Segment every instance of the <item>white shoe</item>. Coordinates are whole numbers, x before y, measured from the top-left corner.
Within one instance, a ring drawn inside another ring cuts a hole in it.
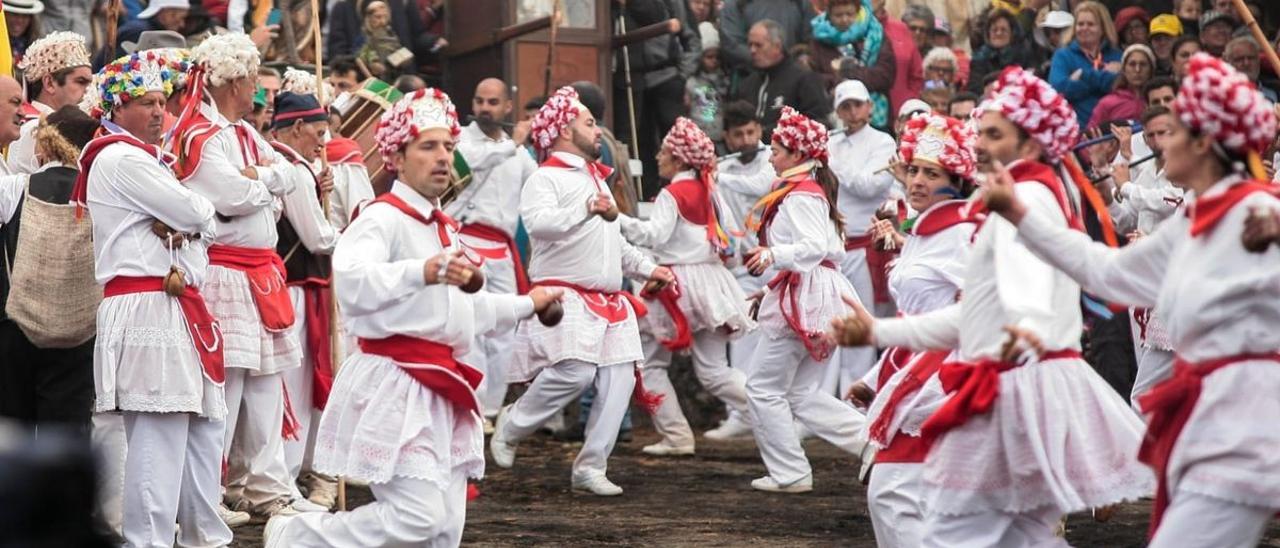
[[[682,456],[693,455],[695,451],[694,445],[678,446],[670,444],[665,439],[657,443],[646,446],[642,448],[642,452],[649,455],[660,456]]]
[[[296,517],[292,515],[278,515],[269,519],[266,524],[263,533],[264,548],[284,548],[289,545],[285,541],[282,534],[285,528],[292,519]]]
[[[574,478],[572,482],[572,489],[578,491],[585,491],[600,496],[617,496],[623,494],[623,489],[610,481],[605,475],[601,474],[587,478]]]
[[[331,479],[310,472],[304,479],[303,483],[307,488],[308,496],[308,500],[328,509],[332,509],[336,505],[337,493],[337,482]]]
[[[510,406],[505,406],[500,410],[496,420],[495,431],[490,440],[490,450],[495,464],[502,468],[512,468],[516,454],[516,445],[507,443],[504,435],[502,435],[504,431]]]
[[[706,439],[717,441],[722,441],[730,439],[752,437],[753,431],[751,424],[739,417],[738,413],[731,413],[717,428],[705,432],[702,436]]]
[[[483,431],[484,435],[492,435],[495,430],[494,422],[487,417],[483,419]]]
[[[328,512],[329,508],[306,499],[302,498],[297,498],[290,501],[290,506],[297,511],[303,513]]]
[[[761,491],[792,494],[797,493],[803,493],[812,491],[812,476],[810,475],[796,482],[784,486],[779,484],[770,476],[761,477],[751,482],[751,487]]]
[[[217,508],[218,515],[228,527],[236,527],[248,524],[251,520],[250,514],[246,512],[232,510],[225,505],[220,503]]]

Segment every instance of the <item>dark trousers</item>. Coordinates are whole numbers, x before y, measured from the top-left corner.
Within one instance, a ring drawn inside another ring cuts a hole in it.
[[[633,157],[643,161],[643,201],[653,200],[661,189],[657,171],[656,157],[663,139],[674,124],[677,117],[685,115],[687,110],[684,101],[684,78],[674,77],[656,86],[644,89],[637,81],[635,91],[637,138],[639,142],[638,154],[633,150]],[[615,136],[630,146],[630,132],[625,89],[618,89],[615,98]]]
[[[95,394],[93,357],[94,339],[75,347],[62,349],[44,349],[34,346],[14,321],[0,319],[0,416],[24,423],[28,426],[47,424],[60,424],[88,434]]]

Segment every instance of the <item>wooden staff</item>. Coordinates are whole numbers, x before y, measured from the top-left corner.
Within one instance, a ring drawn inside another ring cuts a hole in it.
[[[558,33],[558,29],[562,16],[560,0],[553,0],[551,21],[551,25],[549,31],[549,40],[546,61],[544,89],[543,97],[550,98],[552,89],[552,69],[554,61],[554,54],[556,47]]]
[[[106,14],[107,18],[106,25],[106,44],[111,57],[108,61],[114,60],[117,47],[118,31],[118,22],[123,9],[122,0],[111,0],[107,7]]]
[[[1242,22],[1249,28],[1255,40],[1262,49],[1276,74],[1280,76],[1280,58],[1246,5],[1243,0],[1233,0],[1233,5]]]

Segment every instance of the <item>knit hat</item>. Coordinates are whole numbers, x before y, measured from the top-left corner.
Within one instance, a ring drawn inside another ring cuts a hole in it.
[[[816,160],[824,164],[827,162],[827,149],[828,131],[826,127],[820,123],[810,119],[788,106],[784,106],[772,135],[772,140],[778,142],[789,150],[800,153],[804,158]]]
[[[583,112],[587,111],[580,101],[577,93],[572,86],[565,86],[558,89],[537,112],[531,124],[531,133],[535,147],[540,152],[546,152],[563,131]]]
[[[1146,55],[1154,71],[1154,65],[1156,62],[1156,57],[1153,50],[1148,46],[1144,44],[1132,44],[1125,48],[1121,60],[1122,64],[1127,61],[1130,55],[1134,53],[1142,53]]]
[[[1179,36],[1183,34],[1183,27],[1181,21],[1176,15],[1166,13],[1158,15],[1150,21],[1149,32],[1152,37],[1158,34],[1163,34],[1175,37]]]
[[[899,151],[905,164],[917,159],[936,164],[955,176],[966,179],[972,179],[976,169],[976,160],[974,150],[976,143],[976,135],[968,125],[955,118],[930,113],[914,118],[907,123],[903,131]]]
[[[85,44],[84,37],[76,33],[63,31],[51,33],[33,42],[27,49],[18,67],[27,81],[32,82],[38,81],[45,76],[67,68],[83,66],[91,66],[90,55]]]
[[[328,111],[320,105],[314,95],[296,93],[288,91],[283,91],[276,96],[274,104],[274,111],[271,123],[271,130],[290,125],[297,121],[301,121],[305,123],[328,121]]]
[[[683,116],[677,118],[675,123],[662,142],[662,148],[669,149],[678,160],[696,169],[700,170],[714,164],[717,158],[715,152],[715,146],[708,136],[691,120]]]
[[[91,110],[90,114],[96,117],[110,114],[114,109],[150,92],[161,91],[168,97],[173,94],[178,75],[186,72],[190,66],[188,62],[172,60],[156,50],[148,50],[119,58],[105,66],[100,73],[96,88],[98,99],[97,110]]]
[[[256,74],[260,63],[260,56],[257,48],[247,35],[240,33],[227,33],[209,37],[191,50],[191,60],[202,72],[206,83],[213,86],[220,86],[230,81]]]
[[[419,136],[422,131],[439,128],[448,129],[452,137],[456,138],[461,132],[456,109],[448,95],[436,88],[424,88],[404,96],[382,115],[376,128],[374,138],[387,169],[391,169],[391,158]]]
[[[1260,153],[1266,149],[1277,130],[1277,121],[1271,105],[1257,90],[1247,77],[1222,60],[1202,52],[1195,54],[1188,62],[1187,73],[1172,106],[1180,121],[1190,129],[1210,137],[1227,152],[1243,156]]]
[[[1114,19],[1116,31],[1122,34],[1127,26],[1134,20],[1138,20],[1142,21],[1144,27],[1149,25],[1151,18],[1146,10],[1137,6],[1129,6],[1118,11]]]
[[[720,48],[720,35],[718,30],[715,25],[710,22],[704,21],[698,25],[698,29],[700,36],[701,45],[703,50],[716,49]]]
[[[974,115],[991,111],[999,112],[1011,122],[1024,130],[1045,149],[1045,155],[1051,159],[1057,159],[1065,155],[1076,142],[1079,135],[1079,123],[1070,104],[1046,82],[1029,71],[1017,66],[1010,66],[1003,71],[996,83],[992,96],[981,104]]]

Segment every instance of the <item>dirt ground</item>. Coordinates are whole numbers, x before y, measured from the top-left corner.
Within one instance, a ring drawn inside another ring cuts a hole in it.
[[[653,458],[640,453],[640,447],[657,439],[653,432],[643,427],[631,443],[619,444],[610,462],[609,476],[627,491],[621,497],[605,498],[573,493],[569,487],[570,467],[579,445],[555,441],[541,434],[521,443],[515,469],[505,470],[490,465],[487,476],[479,485],[482,495],[469,505],[463,546],[847,546],[874,547],[874,536],[866,509],[865,488],[855,481],[856,459],[823,442],[812,439],[804,444],[814,467],[815,491],[800,495],[773,495],[753,491],[748,483],[765,472],[752,441],[709,442],[699,439],[698,456],[681,458]],[[1088,515],[1072,515],[1068,522],[1065,536],[1074,547],[1140,547],[1144,545],[1148,503],[1127,504],[1108,523],[1097,523]],[[260,527],[237,528],[235,547],[261,546]],[[1280,522],[1273,521],[1263,546],[1280,547]],[[368,490],[351,488],[348,497],[353,506],[369,501]]]

